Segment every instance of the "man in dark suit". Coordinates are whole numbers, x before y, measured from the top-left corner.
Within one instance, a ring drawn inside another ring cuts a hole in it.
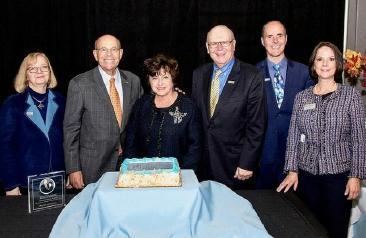
[[[196,102],[202,114],[204,133],[204,152],[198,175],[201,180],[210,179],[223,183],[234,189],[244,188],[253,186],[252,181],[253,172],[260,156],[262,140],[264,136],[266,121],[265,94],[263,84],[263,76],[255,67],[240,61],[234,57],[235,46],[236,42],[232,31],[224,25],[219,25],[214,27],[208,32],[206,45],[207,51],[213,61],[198,68],[193,73],[192,97]]]
[[[91,70],[77,76],[70,81],[67,97],[66,109],[64,121],[64,145],[66,172],[70,175],[70,184],[75,188],[80,189],[89,183],[96,182],[104,172],[116,170],[117,161],[122,152],[124,138],[125,134],[124,130],[133,105],[143,92],[139,77],[128,71],[121,70],[117,68],[123,54],[120,42],[117,38],[111,35],[103,35],[96,40],[93,52],[94,58],[98,62],[98,66]]]
[[[256,184],[257,189],[275,189],[284,178],[283,169],[285,158],[286,144],[288,132],[292,111],[294,99],[297,93],[312,85],[313,81],[309,75],[308,67],[300,63],[294,61],[288,60],[285,56],[284,52],[287,41],[286,29],[282,23],[278,21],[269,21],[263,27],[261,40],[262,44],[266,50],[267,58],[257,64],[257,68],[263,73],[265,77],[264,81],[267,101],[268,115],[267,127],[260,166]]]

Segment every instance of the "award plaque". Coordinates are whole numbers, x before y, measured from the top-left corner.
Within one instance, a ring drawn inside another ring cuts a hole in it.
[[[61,207],[65,205],[65,171],[55,171],[57,172],[45,173],[46,174],[28,176],[28,212],[30,213],[46,209]]]

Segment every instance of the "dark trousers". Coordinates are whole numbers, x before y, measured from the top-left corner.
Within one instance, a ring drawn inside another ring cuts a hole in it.
[[[279,163],[265,164],[261,164],[259,170],[258,169],[258,174],[256,182],[256,189],[271,189],[275,190],[278,186],[284,179],[285,175],[283,171],[284,163],[280,162]]]
[[[313,175],[307,172],[300,170],[299,173],[299,185],[298,189],[299,195],[305,203],[327,230],[330,237],[338,238],[343,238],[347,237],[347,232],[351,209],[352,205],[352,201],[347,200],[347,198],[344,194],[348,178],[348,173],[345,173],[333,175]]]

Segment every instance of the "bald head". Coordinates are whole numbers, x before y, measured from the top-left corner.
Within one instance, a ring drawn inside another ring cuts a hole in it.
[[[274,21],[269,21],[265,24],[263,25],[262,30],[262,38],[265,35],[266,31],[266,29],[275,27],[282,28],[284,33],[285,33],[286,36],[286,29],[283,23],[277,20],[272,20]]]
[[[212,37],[212,35],[218,35],[216,34],[223,35],[231,40],[235,40],[234,34],[231,29],[224,25],[218,25],[214,27],[207,33],[207,36],[206,41],[209,42]]]
[[[108,74],[112,76],[114,76],[119,63],[122,58],[123,53],[123,49],[121,49],[121,45],[120,42],[115,36],[111,35],[104,35],[100,37],[95,41],[95,48],[93,51],[94,58],[102,69],[104,71]]]
[[[287,37],[286,30],[283,24],[279,21],[269,21],[263,26],[262,33],[261,42],[265,49],[266,49],[267,59],[276,64],[277,64],[285,57],[284,53],[287,41]]]
[[[99,49],[102,42],[109,41],[115,41],[119,49],[120,47],[121,49],[121,45],[120,42],[115,36],[107,34],[108,35],[103,35],[98,38],[95,42],[95,49]]]
[[[234,58],[234,54],[236,42],[233,33],[227,26],[223,25],[219,25],[212,28],[207,34],[206,48],[208,53],[216,65],[221,68]]]

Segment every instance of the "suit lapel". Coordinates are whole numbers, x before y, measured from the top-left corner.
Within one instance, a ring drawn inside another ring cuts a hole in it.
[[[28,94],[26,103],[29,105],[25,112],[26,117],[29,119],[41,130],[48,140],[49,140],[47,131],[46,126],[42,117],[38,109],[34,103],[34,102],[29,94]]]
[[[210,117],[210,105],[209,100],[210,96],[211,80],[212,78],[213,64],[210,64],[205,70],[203,73],[202,77],[203,79],[203,99],[204,105],[206,105],[205,110],[206,108],[205,116],[206,114],[208,121]]]
[[[291,80],[292,76],[292,75],[296,75],[294,64],[289,59],[287,65],[286,77],[284,93],[284,98],[282,103],[281,106],[282,109],[286,107],[289,101],[288,96],[290,95],[289,92],[289,91],[293,89],[296,82],[295,80]],[[290,110],[292,109],[291,107]]]
[[[93,71],[93,79],[96,86],[96,91],[97,89],[98,94],[107,107],[109,107],[113,112],[113,109],[108,92],[104,83],[101,75],[97,66]]]
[[[48,102],[46,118],[46,130],[48,135],[48,133],[50,128],[56,112],[58,108],[58,104],[54,101],[55,95],[50,91],[49,90],[48,97]]]
[[[130,98],[131,88],[131,83],[127,76],[121,71],[118,72],[120,72],[122,88],[123,96],[123,101],[122,103],[123,107],[122,118],[121,129],[125,127],[126,126],[127,118],[126,119],[123,115],[128,110],[127,106],[130,105],[130,101],[131,97]],[[127,113],[126,114],[127,116]]]
[[[93,78],[96,85],[96,89],[101,99],[104,104],[106,109],[108,110],[111,115],[110,119],[114,121],[116,126],[118,127],[118,122],[115,116],[115,114],[112,103],[111,102],[110,97],[107,90],[100,73],[98,68],[97,66],[94,70],[93,74]]]
[[[279,110],[275,94],[272,82],[272,79],[269,73],[267,60],[264,60],[260,65],[260,69],[264,74],[265,81],[264,83],[266,88],[267,96],[267,101],[269,101],[270,106],[271,110],[278,112]],[[283,104],[284,103],[282,103],[281,108]]]
[[[217,115],[222,107],[226,104],[227,100],[231,97],[233,90],[237,87],[240,71],[240,66],[237,60],[235,60],[235,62],[229,75],[225,84],[222,92],[217,103],[214,113],[212,117],[213,118]]]

